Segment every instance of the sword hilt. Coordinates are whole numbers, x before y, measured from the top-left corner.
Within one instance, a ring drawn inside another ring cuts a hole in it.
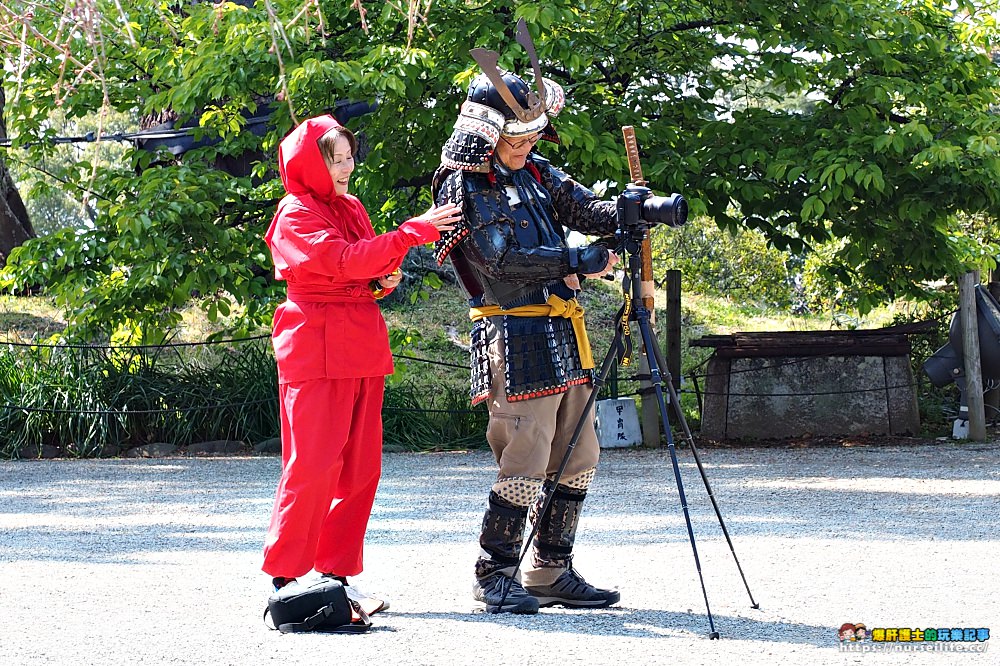
[[[639,156],[638,147],[633,126],[623,126],[622,128],[630,174],[633,184],[641,186],[645,186],[648,183],[644,180]]]
[[[643,304],[652,312],[651,317],[655,319],[654,298],[654,289],[651,258],[651,247],[648,230],[646,230],[641,244],[640,255],[642,260],[641,271],[641,277]],[[633,184],[643,186],[647,184],[643,177],[638,148],[633,126],[623,126],[622,128],[630,174]]]

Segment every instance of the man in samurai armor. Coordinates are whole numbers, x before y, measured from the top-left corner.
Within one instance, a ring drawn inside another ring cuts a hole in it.
[[[432,184],[436,204],[458,203],[464,212],[461,221],[434,246],[439,265],[449,258],[470,305],[472,404],[488,401],[490,418],[486,436],[500,469],[491,490],[480,536],[481,553],[475,565],[474,597],[491,611],[535,614],[540,606],[602,608],[619,602],[619,591],[594,587],[573,568],[573,548],[582,505],[595,474],[599,452],[592,408],[584,415],[591,389],[594,364],[578,296],[581,277],[599,277],[611,271],[619,257],[600,244],[569,248],[563,227],[586,234],[610,236],[617,227],[615,202],[602,200],[533,150],[539,140],[559,141],[549,121],[565,104],[561,86],[541,77],[533,46],[519,39],[531,56],[537,88],[534,92],[520,76],[496,69],[496,53],[476,49],[471,52],[484,71],[472,81]],[[538,530],[518,581],[517,569],[525,528],[529,519]],[[584,428],[557,484],[552,483],[580,418]],[[538,515],[548,494],[553,498],[547,515]]]

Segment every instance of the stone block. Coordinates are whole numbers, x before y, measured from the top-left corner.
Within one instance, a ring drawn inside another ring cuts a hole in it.
[[[919,419],[908,357],[846,356],[786,357],[717,359],[709,364],[708,371],[724,381],[709,381],[701,429],[702,435],[712,439],[752,438],[761,439],[826,435],[911,434],[919,430]]]
[[[225,455],[240,454],[246,452],[246,446],[244,442],[236,440],[213,440],[193,443],[187,447],[187,453],[194,455]]]
[[[601,448],[619,448],[639,445],[642,441],[642,435],[639,424],[638,414],[635,401],[631,398],[602,399],[596,402],[596,429]]]

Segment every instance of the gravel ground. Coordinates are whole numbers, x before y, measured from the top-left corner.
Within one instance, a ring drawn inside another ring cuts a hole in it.
[[[749,585],[748,595],[690,452],[678,454],[708,600],[721,641],[708,640],[708,616],[667,450],[606,450],[580,525],[576,565],[591,581],[621,588],[621,605],[596,612],[544,609],[536,616],[487,615],[471,600],[471,574],[486,491],[495,473],[488,453],[388,454],[369,532],[365,572],[354,581],[364,590],[388,595],[393,605],[366,635],[284,635],[267,629],[261,620],[270,582],[259,570],[261,544],[281,463],[277,458],[51,461],[0,462],[0,604],[6,626],[0,634],[0,664],[26,664],[334,664],[341,662],[413,665],[466,664],[916,664],[1000,664],[996,639],[978,644],[984,653],[842,652],[836,630],[843,622],[863,622],[870,628],[984,627],[996,632],[1000,615],[997,514],[1000,497],[1000,443],[939,445],[798,449],[757,448],[701,450],[705,470]]]

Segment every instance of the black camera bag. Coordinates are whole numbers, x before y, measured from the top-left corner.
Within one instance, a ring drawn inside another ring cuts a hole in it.
[[[268,606],[264,613],[265,623],[269,613],[275,629],[283,633],[314,632],[339,633],[358,633],[367,631],[372,626],[369,617],[359,606],[348,598],[341,582],[334,579],[323,578],[307,583],[295,581],[274,592],[268,599]]]

